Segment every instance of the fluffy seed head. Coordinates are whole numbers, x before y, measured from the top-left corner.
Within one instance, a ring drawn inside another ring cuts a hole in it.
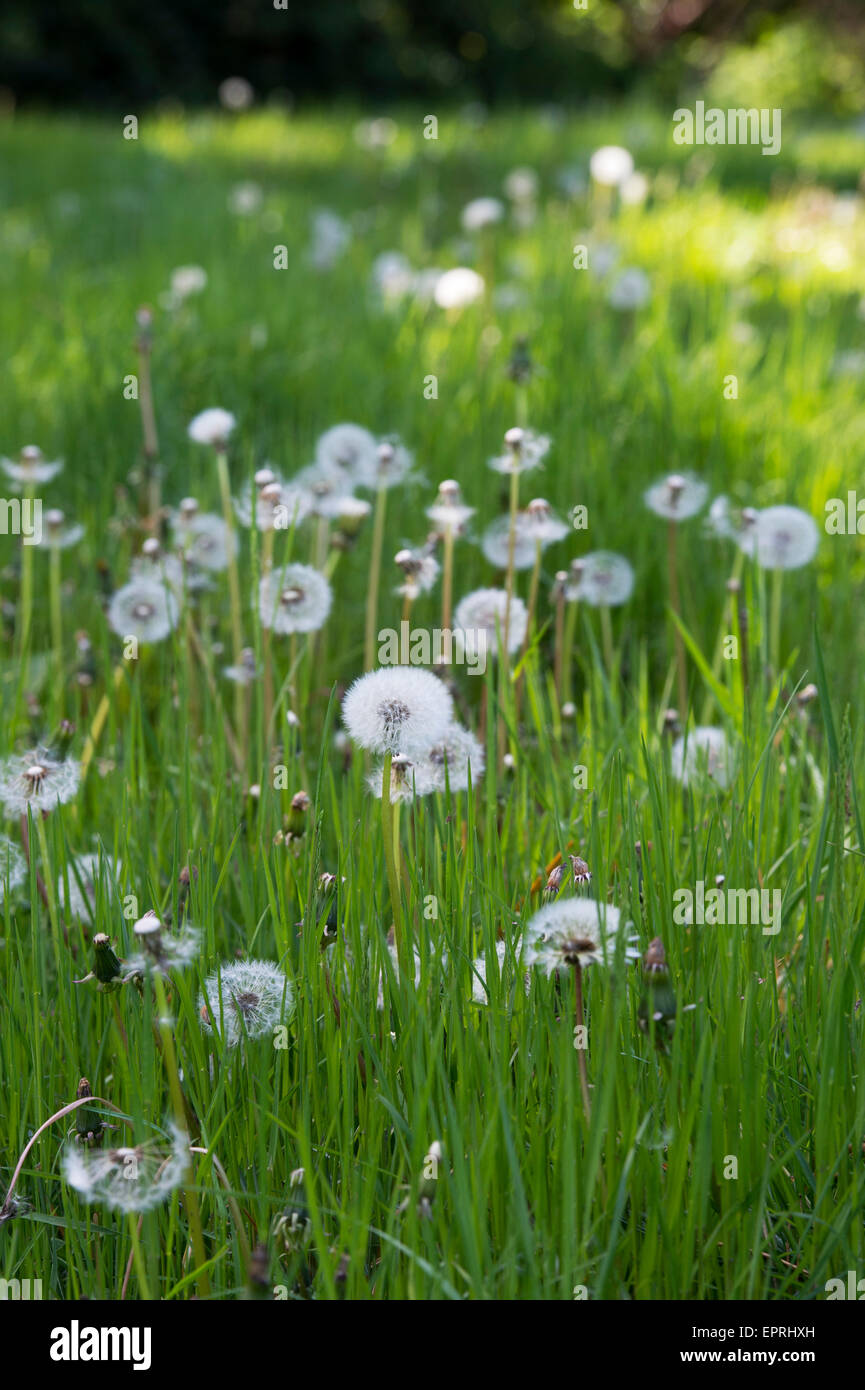
[[[593,607],[606,607],[617,606],[626,602],[632,593],[634,582],[634,573],[628,561],[616,553],[599,551],[581,557],[577,567],[572,565],[571,574],[565,588],[565,596],[568,601],[584,602]]]
[[[262,626],[281,634],[317,631],[322,627],[329,614],[332,602],[332,590],[327,580],[320,572],[309,566],[301,564],[289,564],[264,576],[260,581],[259,596],[259,609]]]
[[[708,495],[708,485],[693,475],[669,474],[651,486],[644,494],[644,500],[647,507],[658,515],[671,520],[680,521],[695,515],[703,506]]]
[[[454,617],[455,628],[462,632],[467,653],[480,654],[483,650],[498,656],[499,640],[505,637],[505,614],[509,612],[507,647],[509,654],[518,650],[524,640],[528,623],[528,612],[524,603],[517,596],[512,596],[509,609],[506,589],[486,588],[474,591],[463,598],[457,607]]]
[[[671,751],[671,765],[673,776],[684,786],[710,780],[722,788],[727,787],[733,775],[733,756],[723,729],[711,726],[697,726],[676,740]]]
[[[187,1135],[171,1122],[169,1126],[170,1144],[153,1138],[137,1146],[108,1150],[90,1149],[80,1146],[69,1147],[63,1157],[63,1173],[66,1183],[77,1191],[88,1204],[102,1204],[110,1209],[126,1212],[144,1212],[159,1206],[183,1181],[188,1160],[189,1141]]]
[[[207,1032],[217,1032],[225,1047],[234,1047],[246,1037],[253,1040],[272,1034],[274,1029],[289,1022],[295,1010],[295,997],[292,983],[278,965],[271,961],[250,960],[225,964],[207,978],[198,1002],[202,1028]]]
[[[756,559],[762,568],[771,570],[799,568],[809,563],[814,557],[818,548],[819,532],[816,524],[810,515],[798,508],[790,506],[775,506],[759,511],[756,521]]]
[[[133,637],[144,643],[157,642],[165,639],[176,626],[179,615],[179,606],[175,593],[155,578],[136,577],[115,593],[110,602],[107,614],[108,621],[113,631],[122,637]]]
[[[367,673],[355,681],[345,696],[342,709],[344,722],[352,740],[361,747],[377,753],[402,753],[408,756],[426,751],[438,739],[444,736],[452,716],[452,697],[442,682],[430,672],[414,667],[390,667]]]
[[[611,965],[620,949],[625,960],[638,959],[639,953],[632,943],[637,939],[629,933],[617,908],[593,899],[573,896],[558,899],[545,905],[530,920],[526,933],[527,964],[541,968],[548,974],[577,965],[584,968],[593,963]]]

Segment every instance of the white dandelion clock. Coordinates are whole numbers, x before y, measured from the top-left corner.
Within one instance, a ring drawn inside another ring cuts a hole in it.
[[[501,221],[505,214],[505,207],[499,198],[492,197],[480,197],[469,202],[463,209],[461,216],[462,227],[469,232],[477,231]]]
[[[635,267],[623,268],[614,278],[607,293],[607,300],[611,307],[619,311],[633,311],[642,307],[651,299],[651,283],[644,271]]]
[[[441,274],[436,281],[433,292],[433,300],[442,309],[457,309],[466,307],[483,296],[485,289],[485,282],[478,273],[467,267],[457,267]]]
[[[261,960],[249,960],[225,964],[206,979],[198,1004],[203,1031],[217,1034],[225,1047],[235,1047],[245,1038],[253,1040],[272,1036],[275,1029],[289,1023],[295,1011],[295,995],[292,982],[275,962]]]
[[[634,160],[629,151],[621,146],[607,145],[599,148],[592,154],[589,166],[592,179],[598,184],[605,187],[618,187],[627,181],[634,172]]]
[[[723,729],[711,726],[697,726],[676,740],[671,751],[671,768],[673,776],[684,786],[712,781],[722,789],[728,787],[733,775],[733,754]]]
[[[303,522],[314,510],[314,500],[310,490],[301,484],[297,478],[287,484],[262,469],[262,481],[253,502],[249,493],[232,500],[236,517],[245,528],[254,524],[257,530],[263,533],[282,530],[287,531]]]
[[[433,789],[428,779],[424,777],[423,767],[416,767],[414,763],[402,753],[392,756],[390,771],[390,786],[389,797],[391,804],[412,803],[417,797],[429,794]],[[384,772],[384,767],[382,763],[374,768],[367,778],[367,787],[377,797],[381,797]]]
[[[342,705],[343,721],[352,740],[361,747],[377,753],[401,753],[408,756],[424,752],[444,735],[452,719],[452,697],[442,681],[430,672],[414,667],[391,667],[369,672],[357,679],[347,692]]]
[[[17,462],[4,457],[0,461],[0,466],[12,480],[25,486],[34,485],[51,481],[61,470],[63,466],[62,460],[47,461],[39,447],[32,444],[22,447]]]
[[[610,607],[622,605],[630,598],[634,584],[634,572],[629,562],[622,556],[612,552],[599,551],[588,554],[574,563],[565,586],[566,600],[583,602],[592,607]]]
[[[410,477],[413,464],[413,456],[397,438],[381,440],[377,446],[374,468],[363,473],[358,470],[355,475],[357,485],[378,491],[399,485],[407,481]]]
[[[639,953],[634,944],[638,937],[628,931],[629,923],[623,923],[619,909],[594,899],[573,896],[558,899],[544,906],[530,919],[526,931],[526,964],[541,969],[549,975],[576,966],[583,968],[593,964],[612,966],[620,952],[623,960],[638,960]]]
[[[24,883],[28,875],[27,862],[23,853],[8,837],[0,836],[0,906],[4,901],[6,896],[9,896],[20,886]]]
[[[207,273],[202,267],[195,265],[178,266],[171,274],[170,281],[172,295],[178,300],[182,300],[193,294],[201,293],[206,287],[208,279]]]
[[[428,548],[416,549],[407,548],[398,552],[394,559],[398,567],[402,570],[405,577],[404,581],[395,591],[402,596],[414,600],[422,594],[432,591],[440,572],[440,565]]]
[[[415,773],[416,783],[426,789],[443,793],[448,786],[453,791],[463,791],[468,788],[470,779],[473,786],[477,785],[483,775],[485,764],[485,751],[483,745],[473,733],[454,721],[449,726],[444,735],[434,743],[419,761]]]
[[[180,547],[187,562],[203,570],[218,572],[224,570],[237,553],[237,539],[222,518],[214,514],[197,512],[187,519],[180,513],[174,521],[175,541]]]
[[[378,445],[374,436],[365,428],[355,423],[349,422],[333,426],[320,436],[316,445],[316,465],[323,475],[346,475],[349,485],[363,479],[374,477],[377,469],[377,455]]]
[[[262,626],[279,634],[316,632],[323,626],[330,612],[333,597],[331,587],[324,575],[312,567],[300,563],[288,565],[270,572],[261,579],[259,589],[259,610]]]
[[[187,434],[194,442],[224,450],[228,439],[236,425],[236,418],[232,413],[219,407],[211,407],[197,414],[188,425]]]
[[[454,536],[461,533],[474,513],[475,509],[465,505],[463,501],[459,484],[453,480],[445,480],[439,486],[438,494],[434,503],[426,509],[426,514],[440,534]]]
[[[130,581],[142,581],[151,585],[155,584],[170,590],[178,599],[182,598],[185,588],[204,587],[203,577],[186,574],[182,559],[175,554],[163,552],[155,538],[150,538],[144,543],[141,554],[133,558],[130,567]]]
[[[40,812],[48,812],[72,800],[78,792],[81,774],[80,765],[77,760],[67,757],[58,757],[45,747],[38,746],[23,755],[8,759],[0,765],[0,800],[8,816],[26,815],[28,808],[36,815]]]
[[[507,651],[512,653],[519,649],[525,637],[528,624],[528,612],[524,603],[517,596],[512,596],[509,605],[506,589],[484,588],[472,592],[461,600],[455,612],[455,628],[463,634],[466,652],[473,655],[488,652],[494,656],[498,656],[500,640],[504,641],[507,627]]]
[[[107,611],[108,622],[113,631],[123,638],[133,638],[139,642],[146,644],[163,641],[176,627],[179,615],[179,603],[174,591],[156,578],[136,577],[113,595]]]
[[[692,474],[669,474],[652,485],[644,494],[644,501],[647,507],[657,515],[673,521],[680,521],[691,517],[701,510],[707,499],[709,490],[707,484]]]
[[[133,934],[140,953],[126,961],[127,976],[142,976],[156,974],[166,975],[172,970],[183,970],[198,959],[202,934],[195,928],[186,923],[179,931],[167,931],[157,914],[151,909],[133,926]]]
[[[481,549],[486,559],[496,568],[504,570],[508,568],[511,556],[511,518],[506,515],[498,518],[487,527],[481,539]],[[513,569],[520,571],[530,569],[534,564],[536,557],[536,545],[521,523],[521,518],[519,514],[514,520],[513,531]]]
[[[764,569],[779,570],[799,568],[809,563],[814,557],[818,548],[819,534],[818,528],[812,517],[801,509],[790,506],[773,506],[759,512],[756,521],[756,542],[755,553],[758,564]]]
[[[90,1205],[101,1204],[110,1209],[130,1213],[149,1211],[161,1205],[183,1183],[188,1163],[189,1137],[173,1123],[169,1127],[170,1138],[167,1143],[156,1137],[137,1146],[104,1150],[73,1145],[66,1149],[62,1163],[64,1181]]]

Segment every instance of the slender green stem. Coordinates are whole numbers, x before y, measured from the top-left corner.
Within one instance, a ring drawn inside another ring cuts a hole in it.
[[[583,1107],[587,1125],[591,1124],[591,1107],[587,1077],[586,1048],[578,1047],[577,1051]],[[578,962],[574,967],[575,995],[575,1027],[581,1029],[584,1025],[584,1009],[582,989],[582,967]]]
[[[378,598],[385,522],[387,490],[381,486],[376,495],[373,526],[372,547],[367,594],[364,658],[364,671],[372,670],[374,665],[378,614]]]
[[[780,647],[783,577],[783,569],[774,569],[771,575],[769,642],[769,658],[772,677],[777,678],[781,672]]]
[[[677,522],[671,519],[668,524],[668,543],[667,548],[670,603],[674,613],[681,619],[681,606],[679,588],[677,554]],[[687,716],[687,669],[684,642],[677,625],[674,636],[678,683],[679,715],[683,722]]]
[[[391,775],[392,753],[385,753],[382,774],[381,813],[386,866],[393,918],[395,943],[401,970],[408,968],[407,944],[404,939],[400,885],[398,866],[398,847],[395,840],[393,806],[391,800]]]
[[[223,517],[228,533],[228,573],[230,612],[234,665],[240,666],[243,643],[241,595],[236,554],[233,542],[236,536],[231,496],[227,454],[224,448],[217,448],[216,456]],[[235,686],[235,712],[238,737],[242,748],[246,748],[245,725],[244,689],[238,682]]]
[[[128,1216],[128,1221],[134,1265],[139,1284],[142,1300],[151,1301],[151,1295],[143,1253],[141,1247],[138,1225],[139,1219],[136,1213],[130,1212]]]

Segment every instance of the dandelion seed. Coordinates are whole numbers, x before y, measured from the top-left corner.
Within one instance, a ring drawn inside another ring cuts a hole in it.
[[[482,297],[485,290],[485,282],[478,273],[468,267],[458,267],[442,273],[436,281],[433,292],[434,301],[442,309],[456,309],[465,307]]]
[[[198,443],[211,446],[219,450],[224,450],[228,439],[236,425],[236,418],[232,413],[218,407],[213,407],[204,410],[195,416],[190,423],[187,431],[189,438]]]
[[[482,197],[473,200],[464,207],[461,216],[462,227],[468,231],[477,231],[501,221],[505,214],[504,204],[498,199],[494,197]]]
[[[631,177],[634,171],[634,161],[632,155],[623,147],[611,145],[601,147],[592,154],[589,165],[591,176],[595,182],[604,187],[618,187]]]
[[[814,558],[818,547],[819,535],[818,527],[810,515],[798,508],[790,506],[774,506],[758,512],[756,522],[756,560],[763,569],[778,570],[801,568]]]
[[[0,905],[20,886],[25,882],[28,876],[28,868],[26,858],[19,848],[7,836],[0,836]]]
[[[719,728],[708,726],[698,726],[676,740],[671,751],[671,767],[673,775],[684,787],[708,778],[722,788],[728,787],[733,775],[733,756],[724,731]]]
[[[204,577],[191,572],[187,573],[180,557],[172,553],[163,552],[156,538],[148,538],[143,544],[141,554],[133,558],[130,568],[130,582],[143,582],[149,585],[159,585],[170,590],[179,601],[182,597],[185,589],[203,589],[207,582]]]
[[[301,564],[289,564],[280,569],[271,571],[261,579],[259,589],[259,612],[262,626],[280,634],[300,633],[316,631],[323,626],[329,614],[333,598],[331,587],[324,575],[309,566]]]
[[[531,919],[526,930],[526,958],[528,966],[540,968],[549,975],[578,965],[583,969],[592,964],[612,965],[620,951],[624,961],[639,959],[639,951],[632,945],[638,937],[629,933],[618,909],[600,901],[583,897],[565,897],[545,905]]]
[[[701,510],[708,495],[708,485],[693,475],[670,474],[652,485],[644,494],[644,500],[647,507],[656,514],[669,520],[680,521],[689,518]]]
[[[50,509],[44,513],[44,524],[41,545],[53,549],[66,549],[80,541],[84,534],[84,525],[68,522],[64,513],[58,509]]]
[[[425,752],[438,739],[444,737],[452,717],[452,697],[443,683],[431,673],[414,667],[392,667],[369,672],[354,681],[344,699],[342,709],[344,723],[353,741],[361,747],[377,753],[402,753],[408,756]]]
[[[634,573],[630,564],[623,556],[610,552],[599,551],[590,553],[573,563],[565,588],[565,597],[568,602],[584,602],[593,607],[609,607],[621,605],[630,598],[634,584]]]
[[[413,455],[396,439],[385,439],[377,445],[375,465],[371,471],[367,465],[363,470],[357,468],[354,475],[357,486],[367,487],[377,491],[390,488],[403,483],[409,479],[413,462]]]
[[[29,807],[36,816],[39,812],[47,812],[72,800],[76,795],[80,782],[80,765],[77,760],[67,757],[58,757],[45,747],[38,746],[21,756],[13,757],[0,764],[0,800],[9,816],[26,815]]]
[[[536,434],[532,431],[514,427],[505,434],[506,454],[489,459],[489,467],[495,471],[507,475],[529,471],[541,466],[551,442],[549,437]]]
[[[274,1029],[289,1023],[295,1011],[295,995],[292,983],[279,966],[272,961],[249,960],[225,964],[207,978],[198,1001],[200,1019],[204,1032],[217,1032],[226,1048],[235,1047],[245,1038],[256,1040],[273,1034]]]
[[[17,463],[5,457],[0,460],[0,466],[11,479],[26,486],[44,483],[52,480],[61,470],[63,466],[62,460],[46,461],[41,449],[34,445],[28,445],[21,449]]]
[[[188,1165],[189,1143],[188,1135],[171,1122],[169,1126],[170,1144],[158,1139],[149,1140],[137,1146],[105,1150],[90,1149],[82,1146],[67,1148],[62,1163],[64,1181],[77,1191],[88,1204],[101,1204],[110,1209],[126,1212],[145,1212],[161,1205],[183,1182]]]
[[[484,588],[472,592],[461,600],[455,612],[455,628],[462,633],[467,654],[478,655],[485,651],[494,656],[498,656],[499,632],[503,640],[507,620],[509,655],[519,649],[525,637],[528,624],[528,611],[521,599],[512,595],[509,606],[506,589]]]
[[[124,586],[113,595],[107,611],[108,622],[113,631],[124,638],[134,638],[139,642],[147,644],[164,640],[176,627],[179,615],[179,605],[176,595],[165,583],[161,583],[155,578],[136,577]]]
[[[254,101],[254,89],[246,78],[239,76],[232,76],[221,82],[218,88],[218,97],[221,105],[227,110],[236,111],[247,109]]]
[[[472,1002],[482,1005],[489,1005],[489,995],[488,962],[484,954],[472,962]],[[505,962],[508,957],[508,948],[506,940],[497,940],[495,947],[498,974],[500,979],[504,973]],[[521,966],[522,950],[521,941],[517,940],[513,946],[513,954],[523,979],[523,987],[527,995],[530,990],[530,976],[528,971],[523,970]]]

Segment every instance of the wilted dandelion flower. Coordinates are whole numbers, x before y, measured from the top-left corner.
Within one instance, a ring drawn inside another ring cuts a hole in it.
[[[202,267],[194,265],[179,266],[171,273],[170,282],[172,295],[177,299],[181,300],[193,294],[202,292],[206,287],[208,278],[207,273]]]
[[[477,231],[501,221],[505,213],[505,205],[496,197],[480,197],[469,202],[464,208],[461,215],[461,220],[463,228],[468,231]]]
[[[423,777],[422,769],[416,769],[411,760],[401,753],[392,756],[390,772],[390,800],[392,804],[413,802],[416,797],[429,794],[432,788]],[[367,777],[368,788],[377,797],[382,796],[383,765],[378,765]]]
[[[63,1174],[65,1182],[77,1191],[88,1204],[101,1204],[111,1209],[126,1212],[145,1212],[159,1206],[183,1183],[188,1161],[189,1143],[188,1135],[171,1122],[169,1144],[155,1138],[137,1146],[105,1150],[76,1145],[68,1148],[63,1157]]]
[[[583,602],[593,607],[612,607],[625,603],[633,592],[634,574],[631,566],[625,558],[615,553],[600,551],[590,553],[573,563],[564,591],[566,600]]]
[[[818,547],[819,535],[818,527],[812,517],[801,509],[790,506],[773,506],[759,512],[756,521],[756,559],[761,568],[773,570],[794,569],[806,565],[813,559]]]
[[[292,982],[275,962],[261,960],[248,960],[226,964],[207,978],[198,1002],[202,1027],[207,1032],[217,1032],[225,1047],[235,1047],[244,1037],[255,1040],[272,1034],[274,1029],[290,1022],[295,1010],[295,996]]]
[[[316,464],[323,474],[345,475],[352,483],[375,476],[378,462],[378,445],[374,436],[366,428],[348,421],[331,427],[320,436],[316,445]]]
[[[77,760],[69,757],[58,757],[45,747],[38,746],[23,755],[10,758],[0,765],[0,799],[8,816],[26,815],[28,807],[36,814],[53,810],[57,805],[69,802],[77,793],[80,781],[80,766]]]
[[[317,631],[322,627],[330,612],[333,597],[331,587],[324,575],[312,567],[300,563],[290,564],[270,572],[261,579],[259,589],[259,610],[262,626],[281,634]]]
[[[451,791],[462,791],[467,790],[470,776],[474,787],[483,775],[485,764],[485,749],[473,733],[456,722],[451,722],[443,736],[434,743],[419,760],[415,773],[416,784],[426,790],[443,792],[448,785]]]
[[[644,494],[644,500],[647,507],[656,514],[669,520],[680,521],[695,515],[703,506],[708,495],[708,485],[694,475],[670,474],[653,484]]]
[[[452,697],[442,681],[430,672],[414,667],[390,667],[366,673],[354,682],[344,698],[342,709],[344,723],[353,741],[363,748],[380,753],[402,753],[408,756],[425,752],[438,739],[444,736],[452,717]]]
[[[84,528],[81,524],[69,522],[60,509],[50,509],[44,513],[43,521],[44,523],[41,544],[46,547],[53,549],[63,549],[68,548],[77,543],[84,536]]]
[[[440,308],[453,309],[465,307],[479,299],[484,294],[485,286],[483,278],[475,271],[467,267],[457,267],[441,274],[434,285],[433,297],[435,302]]]
[[[107,611],[107,619],[114,632],[124,638],[131,637],[142,643],[158,642],[165,639],[177,625],[179,610],[178,600],[173,590],[156,578],[135,577],[113,595]]]
[[[62,460],[46,461],[41,449],[33,444],[22,447],[17,462],[4,457],[0,461],[0,466],[11,479],[24,485],[33,485],[50,481],[60,472],[63,466]]]
[[[230,531],[223,518],[214,514],[197,512],[187,519],[181,511],[174,519],[174,534],[176,542],[182,550],[186,560],[201,569],[216,572],[224,570],[237,552],[237,541],[234,533]]]
[[[636,934],[629,934],[617,908],[594,899],[573,896],[558,899],[545,905],[531,918],[526,930],[526,961],[529,966],[541,968],[549,975],[579,965],[582,969],[592,964],[612,965],[620,949],[624,960],[639,959],[639,951],[635,948]]]
[[[684,786],[708,779],[725,789],[733,776],[733,756],[723,729],[710,726],[698,726],[676,740],[671,751],[671,767],[673,776]]]
[[[612,145],[599,147],[591,156],[589,168],[592,178],[600,185],[607,187],[617,187],[626,181],[634,172],[634,160],[630,153],[623,147]]]
[[[384,439],[377,446],[374,468],[362,471],[357,469],[354,476],[357,486],[372,488],[377,491],[402,484],[409,478],[413,462],[413,456],[398,439]]]
[[[12,892],[25,882],[28,873],[27,862],[23,853],[8,837],[0,836],[0,904],[1,906],[7,893],[11,895]]]
[[[628,267],[619,272],[610,285],[607,296],[608,302],[612,308],[622,311],[630,311],[643,307],[651,298],[651,286],[648,276],[640,268]]]
[[[117,886],[116,880],[120,867],[106,854],[89,853],[76,856],[68,865],[68,912],[70,917],[85,921],[91,921],[95,905],[101,864],[104,868],[106,887],[110,885]],[[61,873],[57,882],[57,900],[62,905],[65,899],[65,879]]]
[[[228,438],[236,426],[236,417],[230,412],[218,407],[213,407],[204,410],[195,416],[189,424],[187,431],[189,438],[198,443],[221,449],[225,448]]]
[[[426,509],[426,514],[441,534],[455,535],[461,532],[476,509],[467,506],[463,503],[459,484],[453,480],[445,480],[439,486],[438,494],[433,505]]]
[[[485,588],[474,591],[462,599],[455,612],[455,628],[463,634],[467,652],[475,655],[485,650],[494,656],[498,655],[499,633],[503,641],[508,612],[508,652],[512,653],[519,649],[525,637],[528,623],[528,612],[524,603],[517,596],[512,596],[509,609],[506,589]]]
[[[619,195],[622,203],[627,205],[636,206],[644,202],[649,193],[649,180],[643,173],[636,171],[619,184]]]
[[[506,454],[489,459],[489,467],[495,471],[504,474],[522,473],[540,467],[551,443],[550,438],[515,426],[505,434]]]

